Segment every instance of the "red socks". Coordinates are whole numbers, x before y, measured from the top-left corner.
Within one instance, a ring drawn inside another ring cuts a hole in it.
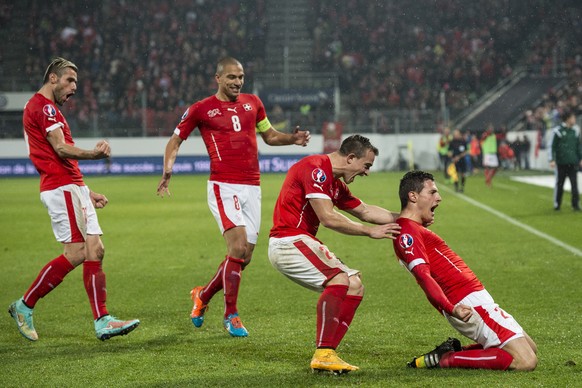
[[[330,348],[335,349],[336,345],[335,338],[340,320],[340,314],[341,308],[346,296],[348,289],[348,285],[330,285],[325,288],[320,297],[317,306],[317,321],[316,348]]]
[[[222,278],[222,284],[224,289],[225,311],[225,318],[232,314],[237,313],[237,304],[238,294],[241,278],[242,265],[245,261],[242,259],[226,256],[226,259],[224,263]]]
[[[439,365],[442,368],[465,368],[482,369],[503,370],[507,370],[514,358],[508,353],[502,349],[498,348],[490,348],[488,349],[466,350],[455,352],[449,352],[442,356]]]
[[[339,315],[339,322],[333,341],[333,349],[337,348],[348,330],[356,312],[356,311],[363,299],[363,296],[350,295],[346,295],[345,299],[341,305]]]
[[[106,282],[105,275],[102,270],[102,265],[101,261],[85,261],[83,264],[83,278],[85,287],[90,303],[93,315],[95,320],[103,316],[108,314],[106,306]]]
[[[208,304],[212,297],[219,291],[223,288],[223,270],[227,259],[225,259],[219,266],[215,275],[203,289],[201,292],[200,298],[204,304]]]
[[[29,308],[34,308],[38,300],[46,295],[60,284],[68,273],[74,269],[74,266],[68,261],[64,255],[61,255],[54,259],[43,267],[36,279],[31,285],[23,297],[24,302]]]

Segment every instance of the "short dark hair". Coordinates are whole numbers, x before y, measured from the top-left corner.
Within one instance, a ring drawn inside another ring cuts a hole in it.
[[[238,65],[242,67],[242,64],[236,59],[232,57],[226,57],[219,60],[219,61],[216,68],[216,74],[221,75],[222,75],[225,66],[230,65]]]
[[[371,144],[369,139],[361,135],[356,134],[348,137],[344,139],[340,147],[339,152],[342,155],[346,156],[353,153],[357,158],[361,158],[365,156],[367,151],[370,150],[374,153],[375,156],[378,156],[379,152],[377,148]]]
[[[403,209],[407,206],[408,202],[408,193],[411,192],[420,193],[424,187],[424,184],[426,180],[434,181],[434,176],[430,173],[418,170],[414,170],[406,173],[403,177],[400,182],[399,189],[399,195],[401,203],[401,209]]]
[[[77,66],[72,62],[61,57],[55,57],[48,66],[45,72],[43,79],[43,84],[46,84],[49,80],[50,74],[54,73],[60,78],[63,74],[66,68],[70,68],[77,72],[78,72]]]

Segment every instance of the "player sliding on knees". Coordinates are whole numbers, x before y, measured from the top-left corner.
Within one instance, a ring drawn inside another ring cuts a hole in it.
[[[430,302],[449,322],[453,328],[477,343],[462,347],[458,339],[450,338],[432,351],[413,359],[407,366],[414,368],[471,368],[530,371],[535,369],[537,364],[536,345],[514,318],[498,306],[479,280],[458,254],[453,251],[439,236],[426,227],[434,222],[435,209],[439,206],[441,199],[432,174],[420,171],[413,171],[405,174],[400,183],[399,193],[402,210],[397,222],[402,227],[400,237],[393,242],[394,251],[401,264],[414,276]]]

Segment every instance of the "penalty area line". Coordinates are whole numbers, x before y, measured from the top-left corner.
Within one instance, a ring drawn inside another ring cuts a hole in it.
[[[451,189],[445,186],[442,189],[450,193],[456,194],[457,197],[466,201],[474,206],[484,210],[504,220],[505,221],[523,229],[530,233],[546,240],[553,244],[558,246],[582,258],[582,250],[578,249],[534,228],[519,221],[507,215],[484,204],[461,194],[460,196]]]

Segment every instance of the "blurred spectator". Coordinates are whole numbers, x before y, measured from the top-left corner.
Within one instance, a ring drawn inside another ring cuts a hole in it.
[[[246,77],[252,79],[252,73],[261,67],[264,56],[264,36],[266,25],[264,0],[222,0],[217,7],[208,0],[173,0],[169,3],[152,0],[144,0],[137,5],[129,2],[117,0],[106,2],[72,1],[55,8],[51,2],[32,0],[29,16],[28,40],[31,51],[25,70],[31,81],[31,89],[39,88],[38,74],[43,74],[41,65],[57,54],[71,59],[82,69],[79,75],[78,105],[68,113],[69,120],[76,120],[80,126],[91,126],[95,117],[101,126],[104,122],[110,131],[120,128],[140,128],[145,125],[151,135],[166,135],[167,122],[175,122],[187,105],[214,90],[214,84],[210,82],[214,73],[213,67],[208,65],[227,55],[235,56],[248,63]],[[147,114],[141,112],[145,107]]]
[[[513,150],[507,141],[504,140],[500,142],[498,149],[499,159],[502,169],[507,170],[513,170],[515,166],[515,155]]]

